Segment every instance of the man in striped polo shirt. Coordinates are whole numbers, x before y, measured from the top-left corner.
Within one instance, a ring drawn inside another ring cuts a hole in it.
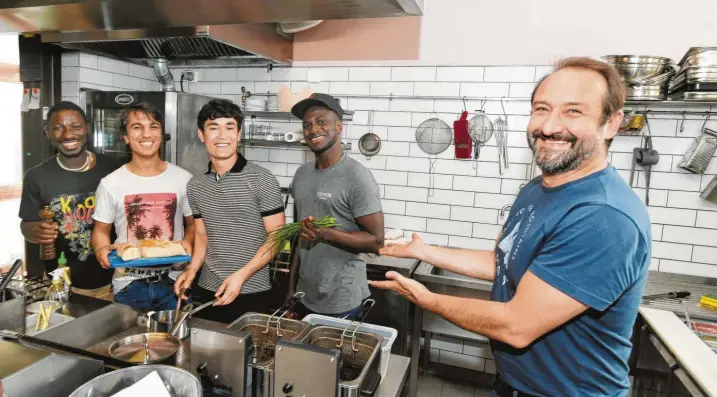
[[[277,179],[266,169],[248,161],[237,152],[243,117],[240,108],[232,102],[224,99],[214,99],[202,107],[198,115],[198,134],[209,154],[210,160],[207,172],[193,177],[187,187],[187,195],[196,226],[196,234],[193,257],[189,265],[177,280],[174,291],[178,294],[191,286],[201,267],[198,281],[193,288],[192,296],[201,303],[216,299],[216,304],[197,314],[203,318],[228,324],[247,312],[267,313],[270,309],[271,287],[267,263],[275,256],[264,243],[270,231],[283,225],[285,221],[282,197]]]

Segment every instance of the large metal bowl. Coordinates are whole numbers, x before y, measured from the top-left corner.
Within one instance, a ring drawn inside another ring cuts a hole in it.
[[[604,57],[607,62],[616,68],[627,84],[633,83],[635,80],[648,79],[657,76],[665,72],[667,67],[671,62],[670,58],[651,56],[621,55],[613,55]]]
[[[154,371],[157,371],[165,386],[172,397],[202,397],[202,389],[200,381],[193,375],[189,372],[175,367],[160,365],[145,365],[132,367],[116,370],[106,374],[97,377],[83,385],[72,393],[69,397],[109,397],[133,385]]]

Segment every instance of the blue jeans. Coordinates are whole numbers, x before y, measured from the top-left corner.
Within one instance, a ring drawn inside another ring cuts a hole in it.
[[[173,284],[169,278],[165,276],[162,280],[152,283],[148,283],[142,280],[138,280],[134,281],[126,287],[119,291],[114,296],[114,301],[118,303],[127,305],[139,311],[145,312],[149,311],[172,310],[176,308],[177,298],[173,289]]]
[[[361,317],[362,311],[362,304],[348,311],[341,313],[332,314],[326,313],[318,313],[311,310],[307,308],[300,302],[292,310],[299,319],[300,319],[310,314],[318,314],[331,317],[350,320],[357,320]]]
[[[337,314],[331,314],[328,316],[330,316],[343,319],[352,320],[357,320],[361,317],[362,313],[362,305],[360,305],[356,307],[355,308],[345,312]]]

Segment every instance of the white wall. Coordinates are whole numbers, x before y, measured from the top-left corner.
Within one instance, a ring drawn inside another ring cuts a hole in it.
[[[89,88],[107,91],[157,91],[159,87],[152,68],[131,63],[84,53],[71,52],[62,54],[62,82],[61,93],[62,99],[78,103],[80,88]]]
[[[605,0],[597,1],[563,0],[504,0],[500,1],[478,0],[426,0],[421,29],[420,56],[418,60],[399,62],[406,65],[531,65],[552,64],[556,57],[581,55],[597,57],[612,54],[638,54],[666,56],[678,61],[691,46],[717,46],[717,2],[710,0],[695,0],[679,3],[662,0]],[[347,62],[325,62],[321,64],[341,65]],[[373,62],[355,62],[351,65],[368,64]],[[299,64],[305,66],[318,64],[313,62]],[[367,43],[367,45],[382,45],[379,43]]]

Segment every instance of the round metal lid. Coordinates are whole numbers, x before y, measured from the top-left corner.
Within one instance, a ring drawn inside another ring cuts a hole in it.
[[[177,352],[181,346],[181,342],[176,337],[163,333],[146,333],[129,336],[113,343],[109,348],[108,354],[112,357],[121,360],[133,363],[152,363],[164,360]]]

